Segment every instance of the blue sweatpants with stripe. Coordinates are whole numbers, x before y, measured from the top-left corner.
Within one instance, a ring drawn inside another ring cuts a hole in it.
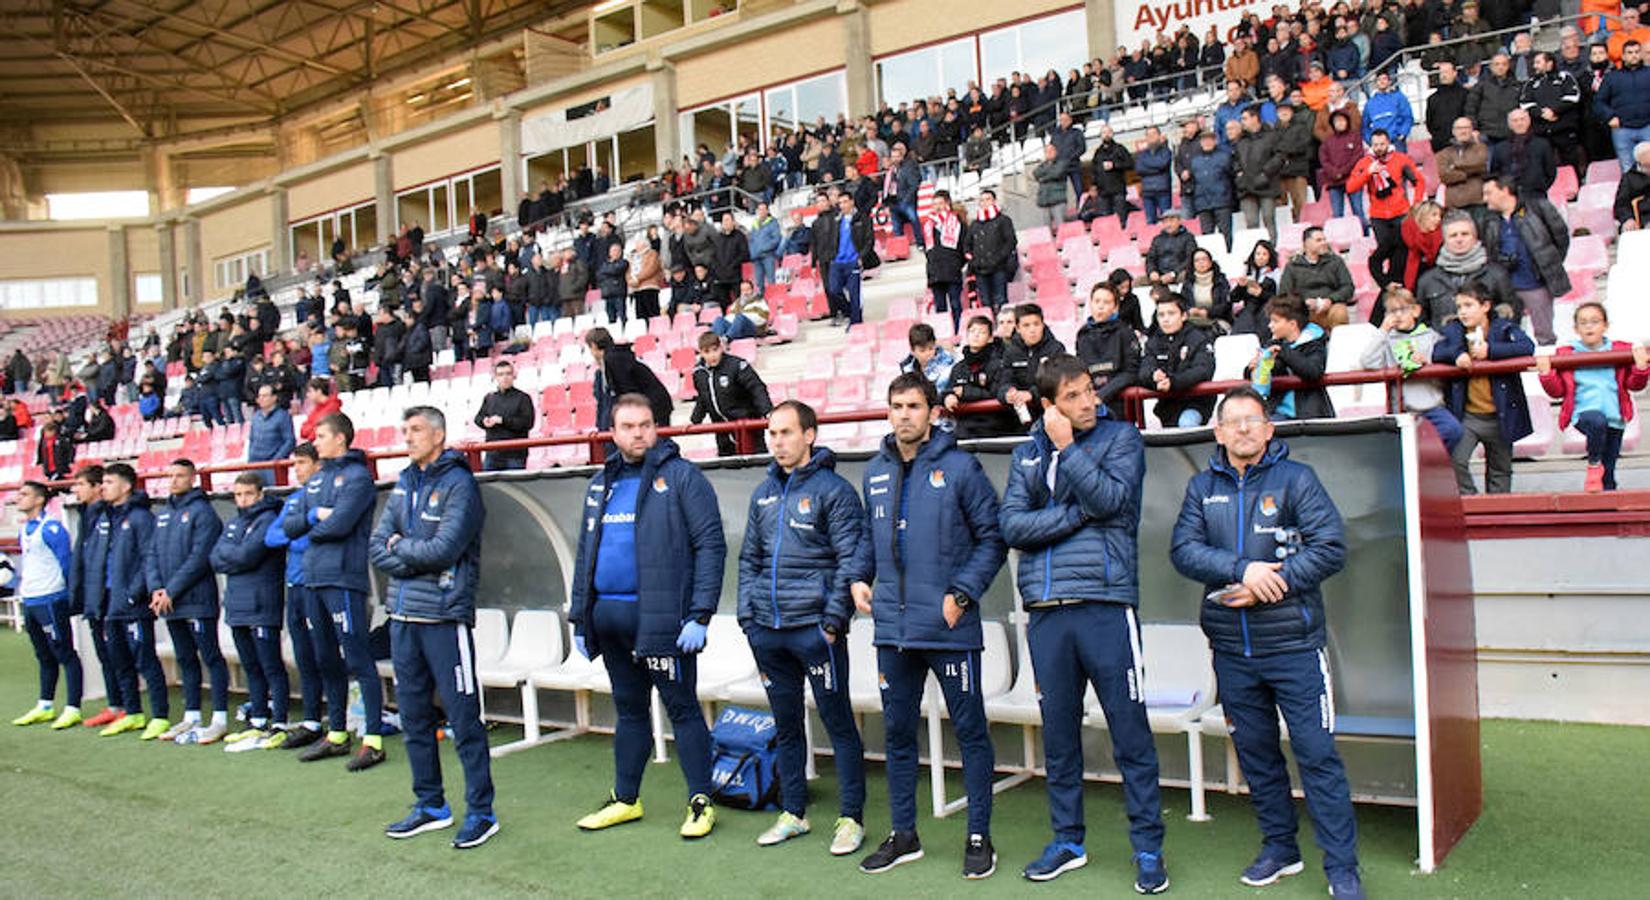
[[[1279,714],[1288,727],[1291,749],[1297,763],[1317,843],[1324,853],[1324,868],[1328,874],[1357,868],[1355,818],[1345,769],[1334,743],[1334,697],[1325,653],[1318,649],[1253,657],[1215,652],[1214,666],[1221,703],[1243,775],[1248,782],[1264,845],[1280,856],[1298,857],[1298,822],[1290,786],[1290,777],[1280,743]]]
[[[39,667],[40,700],[50,703],[54,700],[60,668],[64,677],[66,690],[65,705],[79,708],[82,698],[83,673],[80,658],[74,647],[73,630],[67,598],[52,602],[25,605],[26,629],[31,640]]]
[[[809,683],[832,745],[838,781],[839,815],[862,823],[866,791],[862,741],[854,719],[849,692],[849,666],[847,641],[840,638],[831,644],[818,626],[781,629],[753,626],[747,635],[763,681],[777,730],[781,804],[784,810],[804,818],[807,804],[805,720],[807,712],[803,690]]]
[[[617,716],[614,739],[616,797],[630,803],[637,799],[652,743],[651,691],[656,688],[671,724],[688,796],[712,793],[709,731],[696,695],[696,654],[639,658],[634,651],[639,618],[636,603],[600,598],[593,607],[591,627],[595,630],[611,685]]]
[[[86,621],[90,632],[93,649],[100,666],[105,687],[106,706],[115,709],[124,709],[126,702],[110,650],[104,619],[87,617]]]
[[[210,696],[213,711],[227,711],[229,672],[219,644],[218,619],[214,618],[168,619],[165,624],[171,637],[179,669],[186,712],[199,712],[201,708],[203,665],[210,676]]]
[[[1118,603],[1097,602],[1031,610],[1028,628],[1029,649],[1039,690],[1050,813],[1056,841],[1084,844],[1082,721],[1086,688],[1092,684],[1104,712],[1115,762],[1122,778],[1133,851],[1161,854],[1163,834],[1158,762],[1143,695],[1144,663],[1140,653],[1140,635],[1133,607]]]
[[[138,680],[140,672],[149,695],[152,715],[157,718],[169,719],[169,698],[165,673],[155,652],[154,620],[144,618],[131,620],[105,620],[106,644],[109,650],[126,712],[135,715],[143,712]]]
[[[995,760],[979,685],[980,651],[906,650],[889,646],[877,647],[880,690],[884,714],[888,789],[894,831],[915,831],[917,819],[917,786],[919,767],[918,732],[922,720],[921,705],[928,674],[932,673],[939,683],[960,748],[968,806],[968,833],[989,836],[993,799],[993,776]]]
[[[494,794],[486,732],[481,717],[480,688],[475,676],[473,635],[469,626],[459,622],[419,623],[391,620],[390,629],[397,698],[406,754],[411,768],[415,798],[422,808],[446,807],[436,733],[440,718],[435,705],[437,696],[453,731],[457,753],[464,771],[467,814],[491,817]]]
[[[289,678],[281,652],[281,629],[264,626],[232,626],[231,632],[241,665],[246,674],[250,705],[250,719],[267,720],[274,724],[286,724],[289,710],[290,696]]]
[[[382,684],[367,641],[370,619],[365,594],[337,588],[323,587],[311,590],[309,621],[311,637],[326,699],[329,731],[345,731],[347,726],[349,677],[354,677],[359,684],[365,718],[364,731],[366,735],[382,734]]]

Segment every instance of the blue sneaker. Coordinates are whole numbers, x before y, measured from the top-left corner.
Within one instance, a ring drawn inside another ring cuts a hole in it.
[[[451,843],[455,849],[468,849],[480,846],[498,833],[500,827],[496,817],[470,814],[465,817],[462,827]]]
[[[1239,879],[1242,884],[1253,887],[1261,887],[1270,885],[1276,882],[1282,877],[1300,874],[1305,868],[1298,850],[1289,855],[1282,851],[1264,847],[1258,857],[1245,869]]]
[[[454,823],[449,807],[444,806],[436,808],[414,805],[410,813],[403,819],[386,827],[385,832],[386,836],[393,839],[406,839],[427,832],[449,827]]]
[[[1361,884],[1361,880],[1356,869],[1333,872],[1329,876],[1329,895],[1340,900],[1365,900],[1366,896]]]
[[[1049,844],[1039,858],[1025,867],[1022,874],[1027,879],[1040,882],[1050,881],[1068,871],[1083,867],[1088,862],[1083,845],[1056,841]]]
[[[1137,877],[1134,883],[1134,888],[1137,893],[1150,895],[1165,892],[1169,886],[1169,880],[1160,854],[1144,852],[1137,852],[1134,857],[1137,868]]]

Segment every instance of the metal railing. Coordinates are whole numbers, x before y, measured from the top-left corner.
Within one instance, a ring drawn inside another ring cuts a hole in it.
[[[1403,383],[1415,379],[1455,379],[1473,375],[1506,375],[1523,373],[1535,366],[1534,356],[1475,362],[1469,371],[1447,364],[1430,364],[1407,374],[1396,368],[1330,373],[1314,381],[1286,375],[1273,379],[1272,390],[1376,384],[1385,385],[1387,413],[1401,412]],[[574,446],[588,448],[588,463],[601,464],[611,433],[593,431],[580,434],[569,434],[485,443],[459,443],[452,446],[467,456],[473,470],[482,470],[482,454],[492,451]],[[1247,380],[1207,381],[1182,391],[1162,392],[1132,386],[1122,393],[1127,419],[1144,428],[1144,401],[1157,399],[1216,396],[1232,388],[1250,384]],[[748,419],[659,429],[662,436],[733,434],[740,454],[753,453],[767,421],[763,419]],[[202,489],[211,490],[213,474],[232,475],[251,470],[272,470],[277,485],[287,485],[290,459],[259,462],[227,462],[198,467]],[[1634,364],[1632,351],[1603,351],[1551,357],[1554,371]],[[820,426],[885,420],[887,409],[875,408],[850,412],[822,413],[818,417]],[[954,415],[990,414],[1005,408],[995,400],[961,405]],[[376,480],[379,461],[405,458],[408,454],[405,449],[368,452],[367,463]],[[163,477],[164,472],[139,472],[140,480]],[[0,485],[0,493],[18,488],[18,484]],[[70,480],[53,482],[56,487],[68,487]]]

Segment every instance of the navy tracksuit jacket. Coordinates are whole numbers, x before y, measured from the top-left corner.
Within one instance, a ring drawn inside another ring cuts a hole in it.
[[[1085,686],[1092,683],[1105,713],[1116,765],[1123,779],[1131,843],[1136,852],[1161,853],[1163,833],[1157,759],[1144,699],[1144,667],[1135,610],[1138,601],[1137,538],[1144,469],[1143,441],[1133,425],[1108,419],[1100,406],[1101,418],[1063,451],[1056,451],[1039,421],[1013,456],[999,521],[1006,544],[1021,551],[1018,580],[1022,601],[1029,611],[1028,642],[1040,695],[1051,818],[1056,840],[1081,846],[1085,836],[1082,802],[1083,749],[1081,732]],[[1052,490],[1048,482],[1051,465],[1056,473]]]
[[[1212,646],[1220,698],[1267,849],[1284,858],[1298,859],[1297,823],[1286,763],[1280,748],[1279,713],[1287,724],[1319,846],[1323,849],[1328,873],[1356,868],[1356,827],[1344,766],[1334,746],[1333,691],[1325,645],[1327,636],[1320,584],[1343,568],[1346,556],[1341,519],[1333,502],[1311,468],[1288,459],[1288,445],[1274,440],[1261,459],[1239,474],[1218,448],[1207,469],[1191,478],[1173,533],[1171,558],[1179,573],[1200,583],[1205,594],[1199,618]],[[1290,589],[1280,602],[1234,609],[1207,597],[1240,580],[1251,562],[1282,562],[1280,574]]]
[[[954,628],[946,624],[943,611],[946,594],[982,599],[1006,557],[1007,549],[1000,536],[998,495],[975,456],[959,449],[952,434],[935,429],[907,465],[892,435],[885,438],[879,453],[869,461],[862,480],[866,506],[866,540],[861,544],[855,580],[873,584],[872,610],[885,721],[891,813],[895,830],[915,830],[920,706],[926,679],[931,672],[940,684],[961,750],[968,803],[968,833],[988,835],[992,808],[992,784],[995,759],[978,684],[983,640],[978,601],[969,605]]]
[[[372,563],[390,577],[386,595],[391,617],[392,655],[407,755],[412,770],[415,798],[423,808],[446,807],[435,730],[440,720],[434,700],[439,696],[464,770],[468,815],[491,816],[494,793],[486,734],[481,718],[480,687],[475,676],[473,626],[485,511],[478,487],[463,454],[448,448],[425,467],[412,465],[403,470],[368,541]]]

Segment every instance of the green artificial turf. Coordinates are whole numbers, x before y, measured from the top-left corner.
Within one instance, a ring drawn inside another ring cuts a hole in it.
[[[1087,793],[1089,866],[1048,885],[1030,885],[1017,872],[1049,839],[1041,781],[998,795],[992,827],[1001,862],[994,878],[973,884],[960,879],[964,816],[918,820],[928,858],[874,878],[827,854],[835,787],[827,759],[813,788],[815,834],[774,849],[753,845],[772,814],[724,810],[712,837],[690,844],[675,835],[683,814],[683,783],[675,764],[650,765],[642,794],[648,817],[606,833],[581,834],[572,823],[604,797],[611,778],[610,740],[593,735],[511,755],[493,763],[502,833],[480,850],[454,851],[448,830],[398,843],[382,837],[382,825],[401,817],[411,800],[407,767],[398,739],[385,741],[390,762],[366,773],[346,774],[342,758],[302,765],[287,751],[224,754],[219,748],[140,744],[134,734],[102,740],[86,727],[62,733],[0,726],[0,897],[219,897],[246,892],[349,897],[723,897],[930,896],[1031,894],[1133,896],[1126,829],[1117,786],[1090,784]],[[1413,814],[1403,809],[1359,808],[1360,845],[1366,888],[1377,897],[1639,897],[1650,857],[1650,796],[1643,777],[1650,729],[1497,721],[1484,726],[1486,813],[1437,874],[1415,874]],[[1257,834],[1245,800],[1210,792],[1210,823],[1186,822],[1184,791],[1166,791],[1166,855],[1174,897],[1324,897],[1319,858],[1302,818],[1308,872],[1262,891],[1241,887],[1235,877],[1256,850]],[[0,633],[0,710],[6,722],[33,703],[36,668],[25,637]],[[867,827],[873,844],[889,827],[882,767],[870,764]],[[461,813],[460,770],[448,744],[443,749],[451,804]],[[515,738],[506,727],[493,734],[495,744]],[[919,809],[927,804],[926,773],[919,792]],[[952,773],[951,793],[961,793],[960,777]]]

